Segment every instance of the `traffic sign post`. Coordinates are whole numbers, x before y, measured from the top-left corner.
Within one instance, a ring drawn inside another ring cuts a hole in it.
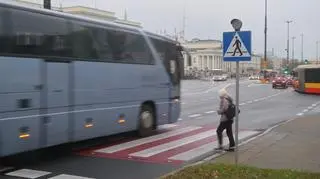
[[[223,60],[227,62],[236,62],[236,100],[235,133],[235,163],[237,166],[238,162],[238,146],[239,116],[239,78],[240,80],[239,73],[239,62],[242,61],[251,61],[251,31],[240,31],[242,25],[241,21],[237,19],[233,19],[231,22],[232,25],[235,30],[234,32],[224,32],[223,35]]]

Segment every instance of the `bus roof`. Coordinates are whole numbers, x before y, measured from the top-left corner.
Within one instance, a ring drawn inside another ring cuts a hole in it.
[[[34,12],[41,14],[54,16],[56,17],[67,18],[71,19],[84,21],[98,24],[103,25],[107,25],[113,27],[118,27],[127,30],[139,31],[143,31],[145,33],[149,36],[152,36],[162,40],[167,41],[173,43],[177,43],[177,42],[167,37],[141,29],[142,28],[134,27],[129,25],[121,24],[114,22],[110,21],[106,21],[88,17],[81,16],[79,15],[75,15],[63,12],[53,10],[37,8],[33,7],[26,7],[19,4],[4,2],[0,2],[0,6],[29,11]]]
[[[300,65],[294,69],[309,69],[320,68],[320,65],[318,64],[310,64],[306,65]]]

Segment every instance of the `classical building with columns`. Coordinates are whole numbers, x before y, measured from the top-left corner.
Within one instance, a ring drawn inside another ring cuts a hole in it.
[[[228,74],[232,74],[236,72],[236,64],[232,62],[224,62],[222,52],[222,42],[218,40],[208,40],[192,39],[194,40],[184,42],[182,45],[189,50],[190,55],[184,54],[184,70],[186,75],[192,71],[209,71],[215,69],[221,69]],[[260,69],[261,63],[261,56],[256,55],[252,55],[252,58],[250,62],[240,62],[240,73],[247,74],[253,74],[257,73]]]
[[[112,12],[95,8],[80,6],[62,7],[61,3],[60,6],[54,6],[54,4],[52,4],[51,10],[64,12],[67,13],[75,15],[87,17],[106,21],[110,21],[121,24],[142,28],[142,24],[140,22],[129,20],[126,11],[124,13],[124,18],[122,19],[116,17],[114,12]],[[43,0],[5,0],[5,2],[8,2],[16,4],[23,6],[37,8],[43,8]]]

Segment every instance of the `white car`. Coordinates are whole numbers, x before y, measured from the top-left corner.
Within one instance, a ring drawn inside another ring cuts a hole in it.
[[[249,80],[259,80],[259,76],[251,76],[250,75]]]
[[[227,76],[226,76],[220,75],[222,76],[214,76],[213,79],[215,81],[226,81],[227,80]]]

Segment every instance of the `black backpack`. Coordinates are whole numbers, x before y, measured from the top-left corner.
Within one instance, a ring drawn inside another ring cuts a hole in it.
[[[225,113],[226,116],[228,120],[231,120],[235,117],[236,113],[236,105],[234,104],[233,103],[230,98],[227,97],[226,99],[229,101],[229,105]],[[238,113],[240,113],[240,108],[239,111]]]

